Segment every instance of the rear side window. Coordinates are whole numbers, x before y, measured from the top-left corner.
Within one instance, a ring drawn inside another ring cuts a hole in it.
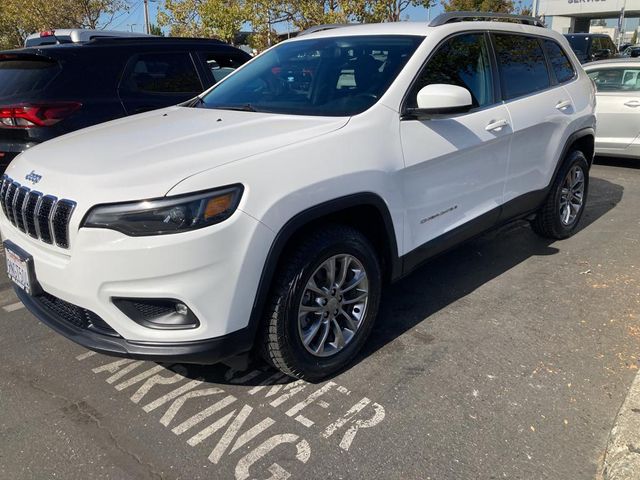
[[[216,83],[220,81],[244,63],[246,62],[238,57],[237,57],[215,52],[203,52],[201,55],[207,67],[211,72],[215,82]]]
[[[463,87],[471,92],[474,107],[480,107],[493,104],[493,93],[491,69],[486,38],[484,34],[473,33],[456,36],[449,40],[440,47],[428,62],[421,74],[409,97],[408,107],[417,107],[417,93],[425,86],[432,84],[449,84]]]
[[[640,68],[608,68],[599,70],[590,70],[588,74],[595,84],[598,92],[609,92],[640,91]]]
[[[548,88],[550,85],[550,81],[545,58],[540,44],[536,38],[521,35],[495,34],[494,38],[499,71],[504,98],[508,100]]]
[[[193,62],[188,52],[169,52],[167,53],[155,53],[138,55],[130,62],[123,78],[120,88],[126,91],[152,94],[175,93],[200,93],[203,89]]]
[[[61,69],[57,62],[41,60],[30,60],[0,60],[0,98],[11,97],[36,92],[42,90],[57,76]]]
[[[544,40],[543,43],[546,53],[551,63],[556,79],[559,83],[563,83],[572,79],[575,74],[573,67],[569,59],[561,47],[553,40]]]

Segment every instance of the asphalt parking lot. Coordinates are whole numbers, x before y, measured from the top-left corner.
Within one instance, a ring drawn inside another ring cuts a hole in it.
[[[93,354],[55,334],[20,307],[4,275],[0,285],[0,459],[0,479],[317,479],[491,479],[595,479],[614,418],[636,373],[640,346],[640,169],[631,161],[609,162],[593,167],[590,196],[581,231],[569,240],[552,243],[535,236],[526,223],[517,223],[483,236],[439,258],[386,291],[379,321],[367,349],[347,372],[319,385],[288,381],[259,363],[243,371],[226,366],[202,367],[137,362]]]

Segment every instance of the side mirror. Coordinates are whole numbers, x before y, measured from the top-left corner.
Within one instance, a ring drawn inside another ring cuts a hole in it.
[[[417,93],[417,108],[409,109],[408,113],[415,115],[444,114],[461,113],[469,110],[473,104],[471,93],[465,88],[459,86],[447,84],[432,84],[424,87]]]

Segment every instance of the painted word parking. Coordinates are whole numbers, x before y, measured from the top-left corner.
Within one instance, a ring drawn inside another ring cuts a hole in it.
[[[242,372],[231,369],[225,373],[226,388],[209,384],[202,378],[190,378],[184,365],[159,365],[127,359],[109,359],[108,363],[90,366],[94,374],[103,376],[106,382],[127,396],[146,413],[157,415],[161,424],[192,447],[207,445],[208,461],[217,466],[231,461],[236,480],[255,479],[282,480],[292,477],[293,473],[284,468],[276,459],[306,464],[313,454],[313,446],[318,441],[347,453],[358,439],[358,431],[378,426],[385,419],[385,408],[367,397],[358,398],[348,389],[332,381],[319,385],[310,384],[301,380],[289,382],[285,375],[264,368]],[[78,361],[91,362],[106,358],[91,352],[77,356]],[[291,432],[301,430],[298,424],[303,426],[304,435]],[[257,469],[266,464],[266,472]]]

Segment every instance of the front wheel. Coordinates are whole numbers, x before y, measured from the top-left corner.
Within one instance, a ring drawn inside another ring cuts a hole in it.
[[[563,239],[572,235],[575,231],[584,212],[587,198],[589,182],[589,165],[583,153],[577,150],[569,153],[554,182],[546,200],[532,223],[533,230],[543,237],[555,239]]]
[[[320,380],[343,369],[362,347],[370,333],[378,311],[381,287],[381,269],[375,250],[365,236],[357,230],[350,227],[335,225],[315,231],[304,238],[284,261],[277,276],[264,326],[264,344],[263,353],[267,361],[288,375],[312,381]]]

